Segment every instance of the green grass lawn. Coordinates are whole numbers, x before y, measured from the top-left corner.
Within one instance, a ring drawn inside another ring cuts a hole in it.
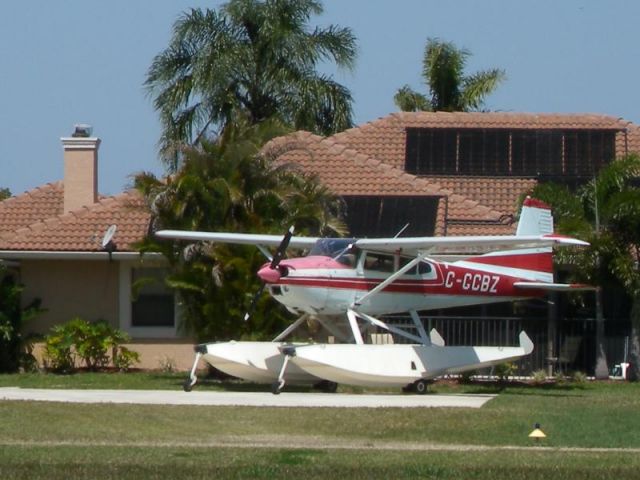
[[[640,453],[614,449],[640,448],[640,385],[627,383],[593,383],[547,387],[479,385],[458,385],[447,383],[433,386],[435,393],[496,393],[500,394],[480,409],[432,408],[332,409],[126,405],[95,405],[0,401],[0,478],[269,478],[277,476],[284,478],[484,478],[640,478]],[[179,389],[184,375],[139,373],[134,374],[20,375],[0,376],[0,386],[63,388],[132,388]],[[426,445],[487,446],[487,451],[416,451]],[[243,383],[204,382],[199,388],[204,390],[249,388]],[[540,423],[548,438],[537,444],[527,437],[536,422]],[[565,448],[601,448],[603,452],[566,451]],[[510,446],[529,447],[536,444],[547,449],[517,450]]]

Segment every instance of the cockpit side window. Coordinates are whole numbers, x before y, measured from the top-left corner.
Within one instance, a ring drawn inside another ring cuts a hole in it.
[[[418,265],[413,267],[406,272],[407,275],[414,275],[418,274],[423,275],[432,272],[432,266],[429,262],[421,261]],[[406,257],[402,257],[400,263],[401,267],[408,264],[413,259]]]
[[[394,259],[392,255],[387,255],[367,252],[364,263],[364,269],[369,270],[385,272],[394,272]]]

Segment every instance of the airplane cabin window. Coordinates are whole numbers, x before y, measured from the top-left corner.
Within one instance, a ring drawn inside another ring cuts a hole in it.
[[[355,253],[346,253],[337,257],[336,260],[340,263],[346,265],[355,269],[357,257]]]
[[[432,272],[432,267],[430,263],[422,261],[417,265],[408,270],[405,274],[410,275],[414,275],[418,274],[423,275]],[[413,258],[402,257],[400,264],[401,267],[408,264]]]
[[[422,275],[423,274],[429,273],[432,271],[432,267],[430,263],[424,262],[420,262],[418,266],[418,273]]]
[[[367,253],[365,260],[364,268],[367,270],[371,270],[385,272],[394,272],[394,260],[393,256],[380,254]]]

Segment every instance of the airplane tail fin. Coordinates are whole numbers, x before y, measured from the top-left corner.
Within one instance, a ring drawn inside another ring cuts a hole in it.
[[[523,203],[521,213],[516,232],[516,236],[554,234],[553,219],[550,206],[538,200],[527,197]]]
[[[534,281],[553,282],[553,264],[551,247],[543,247],[541,248],[525,249],[493,252],[466,260],[490,268]],[[523,204],[515,236],[540,235],[553,234],[553,219],[550,207],[541,201],[527,197]]]

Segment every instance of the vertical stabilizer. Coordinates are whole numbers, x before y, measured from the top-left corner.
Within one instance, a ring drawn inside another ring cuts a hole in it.
[[[519,222],[517,227],[516,236],[533,235],[553,234],[553,219],[550,206],[541,201],[527,197],[523,203]]]
[[[467,259],[464,265],[498,273],[506,273],[533,281],[546,282],[553,282],[553,264],[551,247],[540,247],[542,248],[520,249],[505,251],[498,251]],[[541,201],[527,197],[523,203],[516,234],[518,236],[533,236],[553,234],[553,219],[550,206]]]

